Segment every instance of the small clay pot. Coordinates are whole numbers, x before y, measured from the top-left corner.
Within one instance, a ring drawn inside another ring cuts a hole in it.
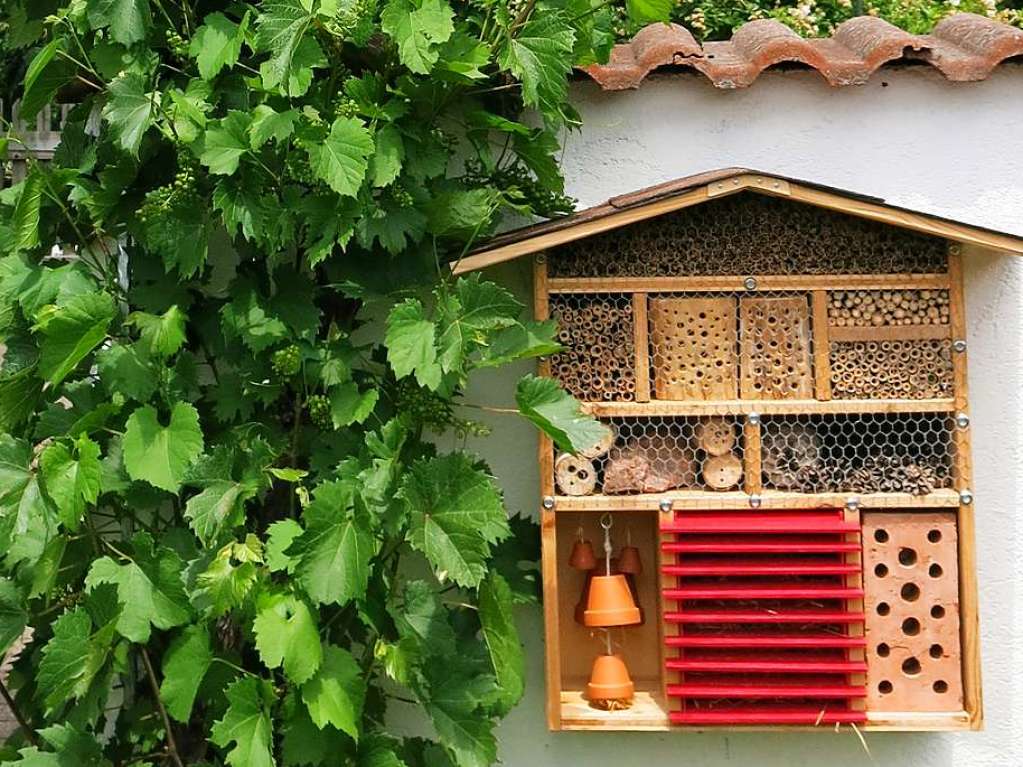
[[[627,701],[632,699],[635,693],[635,687],[624,661],[619,654],[598,656],[594,662],[586,692],[586,696],[589,701],[595,703],[606,701]]]
[[[587,571],[592,570],[598,565],[592,545],[589,540],[577,540],[573,546],[569,560],[569,565],[574,569]]]
[[[640,575],[643,571],[641,556],[638,548],[634,546],[624,546],[621,551],[617,559],[617,571],[624,574],[633,575]]]
[[[587,597],[586,608],[583,615],[583,624],[590,627],[605,627],[634,625],[640,623],[642,618],[639,608],[637,607],[625,575],[594,575],[591,580]]]

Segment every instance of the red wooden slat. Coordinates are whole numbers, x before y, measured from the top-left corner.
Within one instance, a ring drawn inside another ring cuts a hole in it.
[[[810,539],[784,538],[780,540],[740,541],[724,539],[694,541],[690,540],[662,543],[662,550],[666,553],[776,553],[782,554],[791,553],[835,553],[854,552],[861,548],[861,543],[836,540],[832,542]]]
[[[673,611],[664,613],[664,621],[672,623],[710,623],[797,624],[809,623],[826,624],[838,624],[859,623],[864,620],[864,613],[839,610],[803,610],[779,612],[763,610],[701,610],[699,611]]]
[[[846,685],[781,685],[777,684],[765,685],[743,685],[728,683],[687,683],[667,686],[667,695],[671,697],[686,698],[707,698],[711,699],[736,698],[748,699],[759,698],[811,698],[834,699],[865,697],[866,693],[864,686]]]
[[[817,634],[783,635],[762,635],[738,634],[669,636],[664,639],[668,647],[692,648],[855,648],[867,646],[863,636],[847,636],[817,633]]]
[[[687,514],[677,513],[674,519],[660,527],[663,533],[689,534],[716,533],[818,533],[859,532],[859,524],[845,521],[840,513],[748,512],[729,512],[708,514],[696,513]]]
[[[732,708],[719,710],[670,711],[670,720],[673,724],[686,725],[767,725],[776,724],[799,725],[827,725],[839,723],[860,723],[866,721],[866,713],[862,711],[820,709],[816,708]]]
[[[859,565],[830,562],[792,562],[779,558],[775,561],[766,563],[762,560],[740,559],[712,562],[694,562],[690,560],[686,564],[676,565],[666,565],[662,567],[662,572],[667,575],[678,576],[708,576],[807,575],[844,575],[859,572]]]
[[[722,584],[720,585],[691,585],[662,591],[664,598],[670,600],[695,600],[710,599],[714,600],[793,599],[799,600],[856,599],[863,597],[863,589],[840,586],[809,586],[798,584],[781,584],[769,585],[747,584]]]
[[[828,660],[766,660],[754,658],[696,659],[688,658],[674,658],[666,660],[666,667],[672,670],[692,672],[727,673],[830,674],[864,673],[868,670],[864,661]]]

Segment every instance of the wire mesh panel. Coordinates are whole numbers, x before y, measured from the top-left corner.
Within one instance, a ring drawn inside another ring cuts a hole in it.
[[[550,315],[559,325],[559,341],[566,349],[551,358],[551,367],[554,375],[573,396],[585,401],[634,401],[636,388],[635,365],[634,317],[631,296],[627,294],[596,294],[592,295],[553,295],[550,299]]]
[[[939,273],[947,271],[945,240],[828,210],[752,193],[739,193],[558,247],[550,260],[550,276],[559,277],[682,276],[686,275]]]
[[[905,414],[866,414],[769,417],[764,420],[762,442],[762,469],[765,488],[811,493],[905,493],[924,495],[953,485],[955,445],[952,435],[955,423],[947,413]]]
[[[741,425],[736,417],[665,418],[616,418],[605,421],[612,431],[609,439],[577,456],[562,454],[556,456],[554,464],[555,483],[560,495],[657,493],[675,490],[733,490],[741,484],[744,469]]]
[[[839,327],[872,327],[918,325],[948,325],[950,312],[948,291],[923,289],[875,290],[833,291],[829,293],[828,315],[830,324]]]
[[[929,340],[838,342],[830,344],[830,368],[832,396],[837,399],[913,399],[948,398],[952,396],[953,376],[951,340]]]

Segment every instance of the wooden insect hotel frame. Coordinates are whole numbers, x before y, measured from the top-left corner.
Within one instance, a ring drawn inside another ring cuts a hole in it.
[[[610,429],[604,441],[577,455],[560,454],[548,438],[539,440],[548,718],[551,729],[612,730],[853,725],[865,730],[978,729],[982,724],[962,262],[964,244],[1020,253],[1020,241],[796,181],[744,171],[722,171],[656,188],[496,242],[458,266],[460,272],[526,254],[534,258],[535,316],[558,321],[562,351],[539,364]],[[590,611],[596,576],[624,573],[639,613],[616,623]],[[620,662],[621,684],[606,686],[594,659]]]

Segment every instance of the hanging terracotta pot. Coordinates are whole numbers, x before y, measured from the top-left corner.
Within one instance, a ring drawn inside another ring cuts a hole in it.
[[[631,575],[641,575],[643,571],[642,563],[639,550],[636,546],[627,545],[622,548],[617,559],[617,571],[624,574]]]
[[[634,599],[625,576],[617,573],[617,575],[594,575],[590,581],[585,610],[583,616],[583,624],[590,627],[604,627],[634,625],[641,622],[642,617]]]
[[[599,655],[594,662],[586,692],[586,697],[592,704],[602,708],[626,707],[635,695],[635,687],[624,661],[619,654]]]
[[[587,571],[595,569],[597,565],[595,553],[589,540],[579,539],[575,543],[572,549],[569,560],[569,565],[574,569]]]

